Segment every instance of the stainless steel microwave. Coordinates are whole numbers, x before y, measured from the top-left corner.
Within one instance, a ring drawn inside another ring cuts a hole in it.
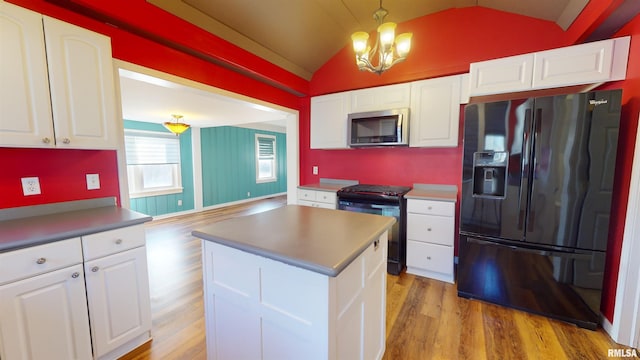
[[[350,147],[383,146],[408,146],[409,122],[409,109],[407,108],[357,113],[348,114],[348,141]]]

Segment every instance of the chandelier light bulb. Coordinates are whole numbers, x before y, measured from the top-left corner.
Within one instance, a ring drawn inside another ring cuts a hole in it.
[[[365,32],[361,31],[360,32],[356,32],[351,35],[354,50],[357,55],[362,56],[368,51],[368,42],[369,34]]]
[[[411,48],[411,45],[412,33],[404,33],[399,35],[398,35],[395,40],[396,47],[396,51],[399,57],[404,58],[407,56]]]
[[[395,36],[395,29],[397,25],[392,22],[388,22],[383,24],[378,27],[379,38],[380,38],[381,51],[385,52],[393,45]]]

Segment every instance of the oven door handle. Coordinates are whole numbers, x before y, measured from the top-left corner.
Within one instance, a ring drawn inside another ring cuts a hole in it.
[[[399,206],[397,205],[382,205],[370,204],[370,206],[371,208],[380,209],[396,208]]]

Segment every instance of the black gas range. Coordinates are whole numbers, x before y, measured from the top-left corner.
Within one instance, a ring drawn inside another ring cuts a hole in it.
[[[404,196],[407,192],[411,190],[412,187],[363,184],[356,184],[340,189],[337,193],[340,198],[349,199],[365,199],[391,201],[397,201]]]
[[[340,189],[337,193],[338,197],[338,208],[344,210],[396,217],[396,222],[389,232],[388,249],[387,272],[394,275],[398,275],[404,268],[406,263],[406,200],[404,196],[412,187],[363,184],[357,184]]]

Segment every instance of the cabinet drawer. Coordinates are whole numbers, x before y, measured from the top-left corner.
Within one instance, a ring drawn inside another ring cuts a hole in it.
[[[453,258],[453,246],[446,246],[426,243],[409,240],[407,242],[407,266],[445,274],[453,274],[454,259]]]
[[[315,201],[316,199],[316,191],[307,189],[298,189],[298,200]]]
[[[27,248],[21,249],[0,254],[0,284],[6,283],[59,269],[73,265],[82,263],[83,260],[80,242],[80,238],[71,238],[73,239],[64,240]]]
[[[368,248],[364,250],[365,268],[365,276],[367,279],[375,274],[376,270],[379,266],[385,266],[387,257],[388,236],[386,232],[378,237],[377,243],[371,244]]]
[[[415,213],[435,215],[446,216],[454,216],[455,212],[455,203],[453,202],[436,201],[428,200],[422,200],[408,199],[407,204],[407,211],[410,213]]]
[[[335,206],[337,199],[337,193],[335,192],[304,189],[298,189],[298,196],[299,204],[303,204],[307,206],[311,206],[310,204],[302,202],[316,202],[320,203],[331,204],[331,208],[335,208]],[[322,207],[327,207],[325,206],[319,206]]]
[[[89,235],[82,237],[82,244],[85,261],[145,245],[145,235],[143,225],[135,225],[137,226],[126,227]]]
[[[313,207],[317,207],[316,204],[318,204],[314,201],[300,200],[298,200],[298,205],[305,206]]]
[[[311,201],[299,200],[297,205],[306,206],[320,208],[332,209],[336,209],[336,208],[335,204],[324,203],[315,201]]]
[[[425,242],[435,243],[448,246],[453,246],[454,238],[454,232],[455,222],[454,217],[418,214],[414,213],[409,213],[407,217],[407,239]]]
[[[317,191],[316,194],[316,201],[319,202],[335,205],[337,198],[337,194],[334,192],[321,191]]]

